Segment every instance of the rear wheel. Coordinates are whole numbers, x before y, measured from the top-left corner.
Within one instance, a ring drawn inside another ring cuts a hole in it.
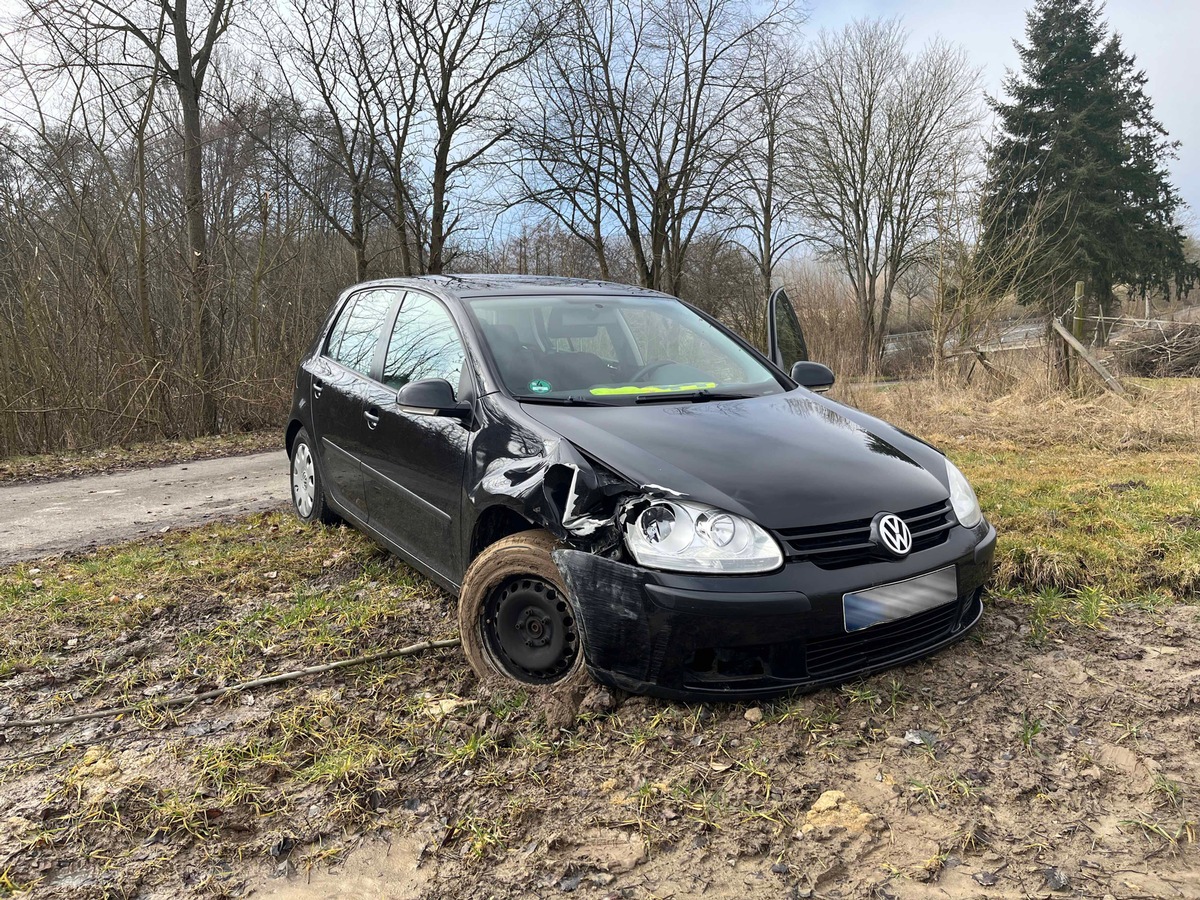
[[[500,540],[483,551],[470,566],[464,578],[459,600],[459,623],[463,649],[472,668],[482,679],[495,675],[529,685],[548,687],[556,691],[572,691],[588,682],[579,628],[571,601],[550,553],[558,544],[552,535],[542,530],[531,530]]]
[[[291,494],[294,511],[301,520],[307,523],[335,524],[339,521],[338,516],[328,507],[312,444],[306,429],[300,429],[292,443],[290,468],[291,476]]]

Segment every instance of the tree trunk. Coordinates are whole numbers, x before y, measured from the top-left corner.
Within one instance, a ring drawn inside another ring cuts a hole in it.
[[[435,154],[435,162],[432,183],[432,205],[430,213],[430,225],[429,250],[426,271],[430,274],[438,275],[442,274],[444,262],[445,219],[450,145],[453,139],[453,134],[445,131],[439,138]]]
[[[190,69],[190,42],[176,38],[181,60],[178,88],[181,103],[184,132],[184,188],[183,195],[186,226],[189,279],[188,291],[195,331],[197,389],[200,395],[199,429],[205,433],[217,433],[220,425],[217,395],[217,384],[221,367],[218,346],[218,327],[211,304],[203,188],[203,146],[198,91]],[[187,22],[179,22],[175,28],[186,30]]]
[[[354,253],[355,262],[356,282],[367,281],[368,269],[366,251],[366,229],[363,198],[363,190],[361,182],[356,181],[351,187],[351,242]]]

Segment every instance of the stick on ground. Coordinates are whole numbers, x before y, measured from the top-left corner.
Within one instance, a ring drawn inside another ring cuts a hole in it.
[[[192,704],[259,687],[277,684],[307,676],[353,666],[375,663],[399,657],[416,655],[431,650],[458,646],[461,642],[457,638],[421,642],[396,650],[377,653],[281,673],[196,694],[177,696],[139,705],[93,711],[66,717],[29,720],[16,720],[3,724],[0,728],[29,728],[64,725],[82,721]]]

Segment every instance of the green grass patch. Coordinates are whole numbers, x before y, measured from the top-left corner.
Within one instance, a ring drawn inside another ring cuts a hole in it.
[[[1195,453],[1150,451],[1119,453],[1064,447],[1034,452],[1005,448],[985,449],[974,447],[952,454],[974,484],[986,514],[1000,531],[996,588],[1023,593],[1045,606],[1066,608],[1073,623],[1095,628],[1122,602],[1195,601],[1200,582],[1200,460]]]
[[[396,622],[408,615],[414,597],[427,604],[441,595],[430,584],[351,528],[303,528],[286,514],[269,514],[231,523],[218,524],[98,551],[88,556],[18,565],[0,575],[0,614],[8,625],[0,639],[0,676],[24,669],[52,667],[63,654],[89,652],[99,675],[107,676],[113,658],[128,669],[128,656],[114,652],[129,635],[153,641],[157,630],[169,631],[172,645],[165,654],[157,647],[153,655],[173,657],[168,677],[222,682],[263,667],[264,658],[319,662],[383,648],[376,645]]]

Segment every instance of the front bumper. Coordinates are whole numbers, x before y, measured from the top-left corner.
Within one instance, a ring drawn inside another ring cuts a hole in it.
[[[823,569],[810,562],[791,562],[775,573],[758,576],[698,575],[658,572],[573,550],[558,550],[553,555],[575,604],[588,669],[597,680],[628,691],[675,699],[751,699],[833,684],[916,659],[960,640],[982,616],[981,591],[992,571],[997,531],[984,521],[973,530],[956,526],[943,544],[900,560],[879,561],[844,569]],[[845,631],[842,602],[844,593],[907,579],[954,564],[957,577],[957,599],[934,609],[851,633]]]

